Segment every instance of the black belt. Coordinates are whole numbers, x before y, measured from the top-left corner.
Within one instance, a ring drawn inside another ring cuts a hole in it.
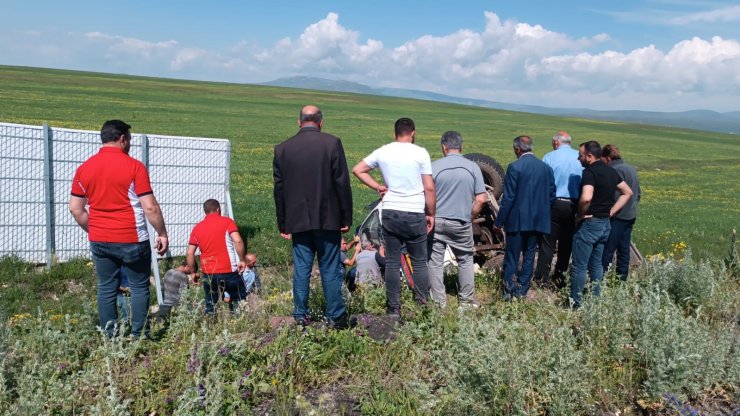
[[[576,203],[576,201],[575,199],[565,198],[561,198],[559,197],[555,199],[559,201],[565,201],[571,203]]]

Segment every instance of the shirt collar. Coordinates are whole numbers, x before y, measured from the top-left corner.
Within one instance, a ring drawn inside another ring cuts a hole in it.
[[[102,146],[99,150],[100,153],[123,153],[123,149],[119,147],[107,146]]]

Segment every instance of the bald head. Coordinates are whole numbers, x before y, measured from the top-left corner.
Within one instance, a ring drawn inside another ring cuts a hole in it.
[[[256,264],[257,259],[255,254],[253,253],[247,253],[247,254],[245,257],[246,262],[248,267],[251,268]]]
[[[317,107],[313,105],[307,105],[301,109],[299,116],[299,123],[300,127],[311,126],[315,126],[321,128],[323,121],[323,116],[321,110]]]

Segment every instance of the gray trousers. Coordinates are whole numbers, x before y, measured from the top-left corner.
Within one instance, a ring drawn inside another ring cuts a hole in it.
[[[435,225],[429,251],[429,259],[428,264],[431,293],[432,299],[442,307],[446,306],[446,296],[443,265],[446,247],[449,246],[454,254],[458,263],[459,271],[459,297],[461,302],[472,302],[474,290],[473,235],[471,222],[463,222],[459,220],[436,217]]]

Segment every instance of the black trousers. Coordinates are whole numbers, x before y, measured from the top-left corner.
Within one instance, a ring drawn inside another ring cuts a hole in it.
[[[576,203],[570,201],[556,200],[551,208],[551,233],[542,236],[539,247],[537,265],[534,280],[540,284],[551,284],[550,278],[551,266],[556,248],[558,254],[552,281],[559,287],[564,287],[571,255],[575,225]]]

